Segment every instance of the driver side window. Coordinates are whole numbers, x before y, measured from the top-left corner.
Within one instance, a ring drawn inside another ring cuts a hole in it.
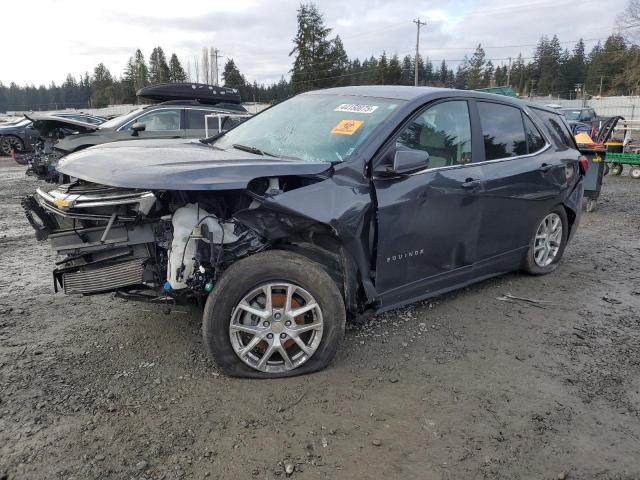
[[[429,152],[429,168],[466,164],[472,162],[471,149],[471,132],[469,111],[467,101],[457,100],[439,103],[427,109],[417,117],[401,132],[396,140],[396,150],[414,149]]]
[[[139,117],[127,126],[127,130],[131,130],[134,123],[141,123],[145,124],[145,132],[166,131],[177,131],[181,129],[180,125],[181,109],[163,109],[149,112]]]

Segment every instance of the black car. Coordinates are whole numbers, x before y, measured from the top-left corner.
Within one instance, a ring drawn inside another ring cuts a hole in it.
[[[55,285],[71,295],[116,291],[129,298],[166,303],[191,300],[206,303],[203,316],[203,340],[216,360],[229,375],[263,378],[288,376],[320,370],[333,359],[343,335],[346,318],[388,310],[518,269],[537,275],[553,272],[579,223],[586,160],[578,151],[565,120],[557,111],[503,96],[445,89],[382,86],[341,88],[305,93],[272,107],[230,131],[204,141],[175,141],[123,142],[91,148],[63,158],[58,169],[78,181],[28,196],[23,204],[39,239],[49,237],[53,248],[62,256],[54,273]]]
[[[213,114],[230,114],[235,116],[223,118],[222,128],[229,129],[240,122],[244,118],[237,115],[249,115],[240,103],[221,102],[214,104],[207,104],[201,103],[196,100],[175,100],[141,107],[125,115],[119,116],[98,126],[95,132],[69,136],[55,144],[55,150],[64,155],[92,146],[110,142],[128,140],[168,138],[203,138],[205,134],[205,116]],[[214,127],[217,133],[218,125],[215,121],[209,125]]]
[[[31,144],[38,139],[38,133],[32,126],[32,122],[26,118],[22,118],[11,122],[0,125],[0,155],[11,155],[12,151],[22,152],[30,150]]]
[[[38,141],[40,136],[37,129],[33,125],[31,118],[23,118],[10,123],[0,125],[0,154],[11,155],[12,151],[18,153],[32,151],[34,146]],[[97,126],[106,121],[106,118],[79,112],[56,112],[49,115],[59,118],[73,120]]]

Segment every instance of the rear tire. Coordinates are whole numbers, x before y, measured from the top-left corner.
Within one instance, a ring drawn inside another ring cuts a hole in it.
[[[272,250],[250,256],[237,262],[226,270],[207,300],[203,315],[203,339],[212,357],[228,376],[254,378],[272,378],[289,377],[314,372],[325,368],[335,356],[344,335],[346,316],[343,298],[335,283],[320,265],[300,255],[285,251]],[[288,314],[306,308],[306,312],[295,315]],[[296,330],[300,328],[309,330],[297,335]],[[267,301],[267,291],[272,297]]]
[[[640,179],[640,166],[635,166],[631,168],[630,172],[630,176],[635,179]]]
[[[569,224],[564,206],[558,205],[551,210],[540,219],[535,228],[524,262],[524,270],[528,273],[534,275],[543,275],[553,272],[556,268],[563,254],[567,243]],[[556,221],[559,221],[560,231],[555,230]]]
[[[611,167],[611,174],[617,176],[622,174],[623,170],[623,165],[619,164],[613,164]]]

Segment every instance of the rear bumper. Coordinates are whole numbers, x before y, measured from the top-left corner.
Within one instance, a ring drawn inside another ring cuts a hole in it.
[[[571,241],[574,237],[580,223],[582,212],[582,206],[584,194],[584,185],[583,178],[582,175],[572,191],[565,200],[564,205],[572,211],[574,215],[574,219],[571,225],[567,242]]]

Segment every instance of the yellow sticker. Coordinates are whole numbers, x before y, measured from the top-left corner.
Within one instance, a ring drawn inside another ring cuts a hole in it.
[[[341,120],[331,131],[332,134],[349,135],[353,135],[365,122],[361,120]]]

